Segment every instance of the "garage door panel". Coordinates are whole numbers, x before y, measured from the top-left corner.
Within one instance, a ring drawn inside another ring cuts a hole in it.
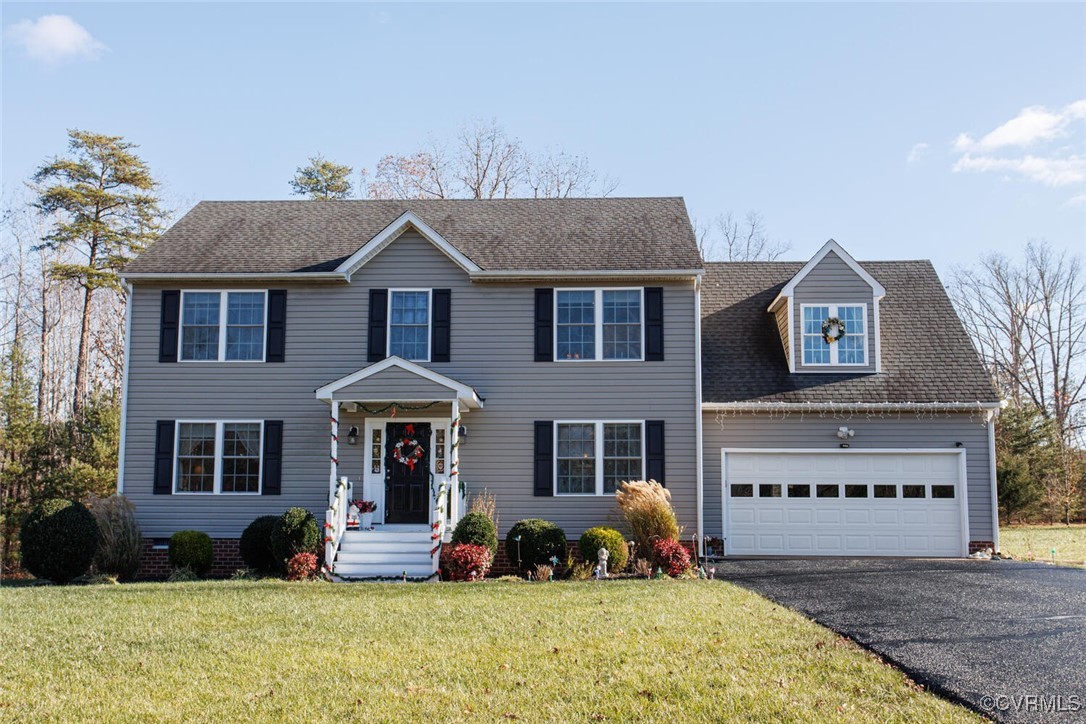
[[[728,483],[777,484],[786,492],[789,485],[895,485],[900,496],[903,485],[924,486],[924,498],[818,498],[816,487],[811,487],[811,498],[726,498],[727,514],[726,552],[731,555],[816,555],[959,556],[963,554],[960,472],[957,454],[923,453],[880,453],[828,451],[824,453],[729,453],[725,460]],[[931,498],[931,485],[954,485],[954,498]]]

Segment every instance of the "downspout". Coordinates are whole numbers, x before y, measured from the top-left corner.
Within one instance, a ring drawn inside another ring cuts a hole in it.
[[[695,279],[694,287],[695,297],[695,317],[694,321],[695,329],[695,401],[696,451],[696,496],[697,512],[696,523],[698,540],[697,547],[699,559],[704,558],[704,517],[703,502],[704,498],[703,479],[703,459],[704,447],[702,401],[701,305],[700,292],[702,276],[699,274]]]
[[[1000,551],[999,538],[999,527],[998,498],[996,472],[997,466],[996,460],[995,429],[996,411],[990,411],[988,415],[988,435],[990,487],[991,491],[992,523],[992,541],[994,551]]]
[[[127,430],[127,417],[129,374],[131,353],[131,340],[133,297],[133,288],[131,283],[125,283],[126,295],[126,308],[124,358],[122,372],[121,406],[118,454],[117,493],[121,496],[124,492],[124,478]]]

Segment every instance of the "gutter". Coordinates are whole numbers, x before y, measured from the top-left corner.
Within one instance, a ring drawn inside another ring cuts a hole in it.
[[[705,270],[700,269],[670,270],[651,270],[635,269],[633,270],[484,270],[470,273],[470,278],[474,281],[510,281],[522,279],[565,279],[569,278],[588,279],[655,278],[680,279],[699,279]]]
[[[702,402],[702,411],[800,412],[822,411],[921,411],[942,412],[997,411],[1006,406],[1005,401],[995,402],[976,402],[891,402],[869,403],[862,402],[822,403],[807,402],[803,403],[785,402],[730,402],[724,403]]]
[[[215,281],[221,280],[240,281],[249,280],[314,281],[347,282],[348,278],[345,273],[336,271],[330,272],[298,272],[268,273],[230,273],[172,272],[122,273],[121,278],[123,282],[140,281],[200,280]]]

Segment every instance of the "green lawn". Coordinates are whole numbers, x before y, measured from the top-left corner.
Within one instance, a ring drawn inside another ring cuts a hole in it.
[[[975,720],[968,711],[916,688],[902,673],[801,616],[723,581],[665,581],[578,582],[574,583],[392,584],[341,585],[274,581],[0,588],[0,720],[202,720],[279,719],[592,721],[694,719],[941,721]]]
[[[1002,550],[1017,559],[1025,560],[1036,559],[1051,560],[1051,550],[1055,548],[1055,558],[1057,563],[1081,565],[1086,564],[1086,523],[1068,526],[1060,525],[1032,525],[1000,527],[1000,546]]]

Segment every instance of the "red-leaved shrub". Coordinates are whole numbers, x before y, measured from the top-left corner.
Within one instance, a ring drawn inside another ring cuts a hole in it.
[[[481,579],[485,576],[491,566],[491,554],[488,546],[465,543],[450,545],[444,548],[442,555],[442,567],[446,575],[445,579],[453,581],[465,581]]]
[[[689,570],[691,565],[689,552],[682,544],[674,540],[662,539],[656,541],[653,547],[653,552],[656,563],[671,577],[679,576]]]
[[[318,567],[318,560],[316,554],[312,553],[303,552],[296,554],[288,560],[286,568],[287,576],[287,580],[296,581],[313,579],[316,575]]]

